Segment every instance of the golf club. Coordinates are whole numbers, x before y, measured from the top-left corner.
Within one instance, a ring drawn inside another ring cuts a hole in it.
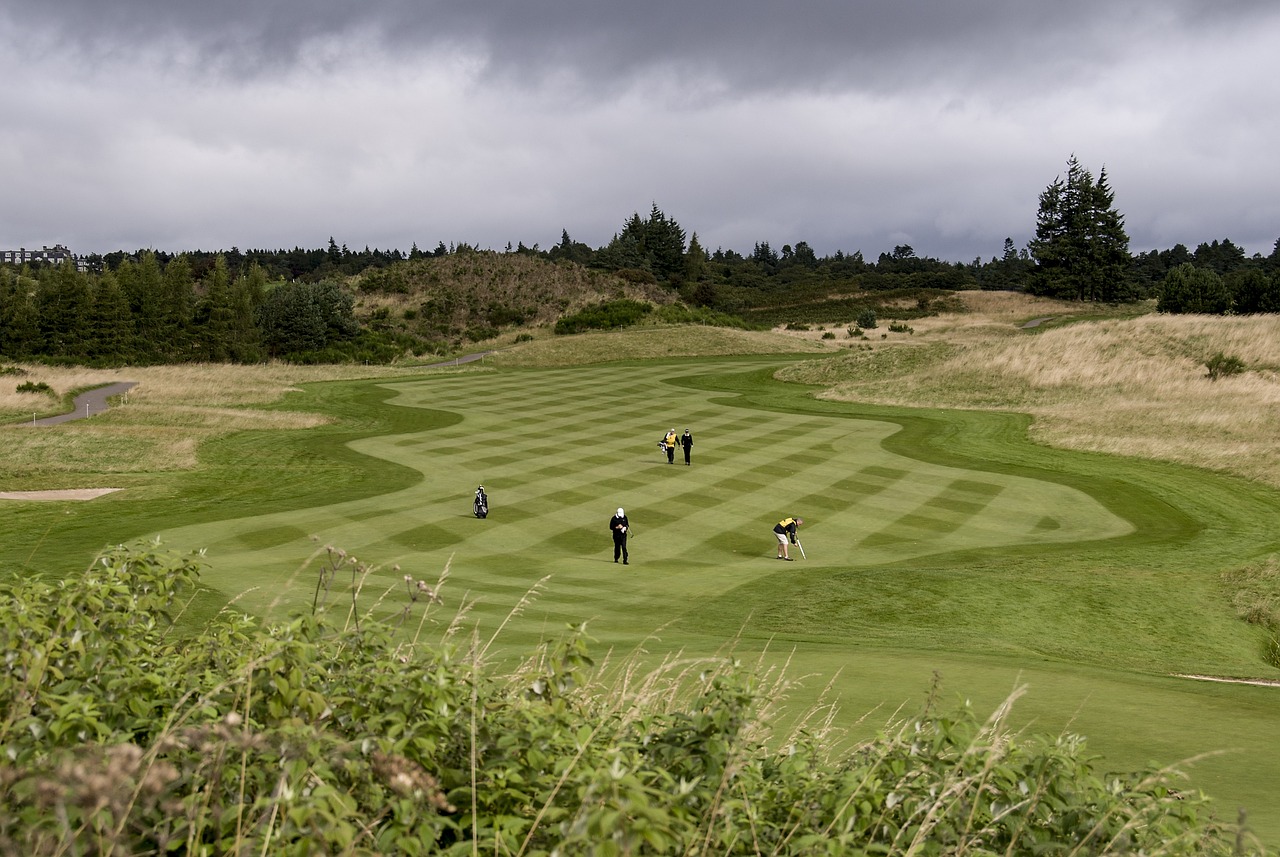
[[[796,544],[802,554],[802,558],[807,559],[807,555],[806,555],[803,547],[801,542],[797,539]]]

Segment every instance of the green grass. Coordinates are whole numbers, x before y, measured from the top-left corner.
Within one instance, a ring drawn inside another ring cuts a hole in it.
[[[814,702],[828,682],[854,735],[878,725],[901,704],[915,705],[939,672],[945,689],[993,707],[1019,682],[1031,686],[1016,714],[1038,731],[1081,731],[1116,769],[1218,753],[1192,767],[1193,783],[1220,797],[1225,815],[1244,804],[1264,840],[1280,844],[1280,813],[1273,808],[1278,688],[1200,683],[1170,676],[1180,672],[1276,678],[1280,672],[1266,662],[1267,632],[1238,620],[1221,573],[1280,552],[1274,529],[1280,495],[1263,487],[1189,468],[1046,449],[1025,442],[1027,419],[1016,414],[918,411],[816,401],[810,388],[770,380],[783,357],[604,364],[592,367],[452,371],[406,380],[313,385],[279,406],[333,414],[336,423],[300,432],[242,432],[208,444],[194,473],[135,475],[128,490],[84,504],[17,504],[0,507],[0,558],[6,571],[63,570],[84,564],[104,542],[159,535],[169,546],[208,549],[207,611],[235,597],[242,608],[265,612],[309,603],[314,579],[301,569],[319,538],[380,567],[365,584],[370,601],[409,574],[429,580],[450,566],[445,595],[453,607],[467,600],[482,638],[494,633],[530,589],[540,592],[501,632],[504,646],[523,648],[573,622],[588,621],[599,650],[709,653],[732,643],[744,657],[763,651],[808,678],[795,707]],[[801,515],[807,560],[776,562],[771,526],[784,514]],[[607,519],[622,505],[634,525],[631,566],[613,565]],[[694,432],[693,467],[666,464],[655,443],[669,426]],[[491,494],[490,519],[471,517],[471,495],[478,482]]]

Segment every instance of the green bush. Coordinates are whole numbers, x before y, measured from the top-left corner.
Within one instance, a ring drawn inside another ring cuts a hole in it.
[[[16,386],[16,392],[21,393],[26,393],[49,394],[53,393],[52,389],[46,382],[36,382],[26,381]]]
[[[868,308],[859,312],[856,319],[856,323],[859,328],[866,329],[875,329],[877,326],[877,316],[875,311]]]
[[[618,299],[589,306],[571,315],[563,317],[556,322],[554,332],[561,335],[572,334],[591,329],[611,329],[629,326],[638,322],[653,309],[650,304],[629,299]]]
[[[11,854],[694,854],[954,854],[1051,855],[1086,854],[1221,855],[1245,853],[1200,794],[1176,791],[1169,771],[1100,774],[1079,736],[1036,737],[1009,729],[1007,704],[985,721],[966,707],[944,714],[932,704],[848,752],[805,730],[772,736],[755,703],[784,693],[726,658],[595,670],[580,626],[504,672],[456,630],[463,616],[443,616],[441,587],[391,569],[389,590],[369,596],[381,618],[360,602],[360,589],[386,576],[332,547],[317,550],[311,607],[264,625],[227,608],[202,629],[181,634],[173,621],[197,590],[199,555],[170,553],[150,544],[110,549],[84,573],[53,582],[27,577],[1,587],[0,642],[7,655],[0,681],[0,849]]]
[[[1227,377],[1242,373],[1246,366],[1240,358],[1226,355],[1220,351],[1215,354],[1206,361],[1207,375],[1211,380],[1216,380],[1221,377]]]

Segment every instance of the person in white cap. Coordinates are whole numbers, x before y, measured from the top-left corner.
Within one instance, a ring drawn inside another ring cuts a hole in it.
[[[614,551],[614,563],[618,562],[620,556],[624,565],[629,564],[627,543],[628,537],[629,523],[623,508],[619,507],[610,521],[609,526],[613,537]]]

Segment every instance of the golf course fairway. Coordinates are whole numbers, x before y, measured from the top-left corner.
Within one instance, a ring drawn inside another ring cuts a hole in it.
[[[551,369],[456,368],[411,379],[320,384],[288,397],[281,407],[340,414],[334,427],[282,433],[245,433],[210,446],[204,474],[188,482],[194,501],[144,509],[126,490],[91,503],[102,543],[145,534],[172,548],[207,550],[206,584],[242,609],[267,615],[308,608],[315,593],[317,545],[332,545],[374,566],[361,596],[394,612],[404,575],[434,581],[448,566],[444,615],[469,604],[467,622],[514,653],[585,621],[596,652],[709,655],[731,651],[804,679],[789,702],[799,712],[827,696],[855,737],[872,732],[903,705],[914,711],[938,679],[944,696],[990,710],[1023,685],[1014,718],[1038,732],[1079,732],[1112,770],[1187,763],[1190,784],[1213,795],[1227,818],[1243,806],[1262,841],[1280,845],[1275,773],[1280,771],[1280,687],[1196,681],[1183,674],[1275,680],[1280,672],[1265,660],[1266,635],[1236,618],[1219,574],[1280,551],[1275,531],[1280,495],[1262,486],[1173,465],[1048,449],[1026,442],[1026,418],[1016,414],[918,411],[825,402],[770,377],[787,357],[695,359]],[[806,559],[778,562],[771,527],[784,516],[799,516]],[[613,564],[608,520],[622,506],[633,524],[630,565]],[[694,434],[692,465],[668,464],[655,443],[669,427]],[[472,517],[471,496],[479,483],[489,492],[490,516]],[[270,504],[254,500],[254,485],[273,485]],[[294,496],[287,482],[308,472]]]

